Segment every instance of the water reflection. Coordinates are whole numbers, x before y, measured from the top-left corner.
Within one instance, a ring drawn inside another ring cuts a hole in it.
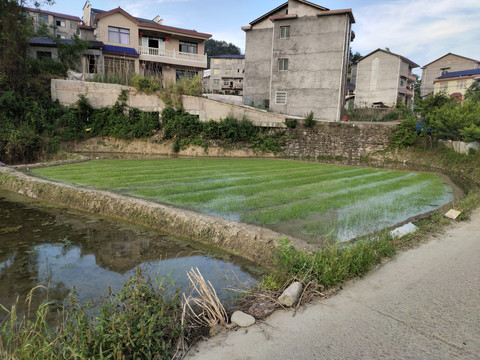
[[[178,286],[188,287],[185,272],[192,267],[198,267],[206,279],[212,282],[221,296],[226,300],[229,296],[228,288],[235,287],[252,286],[256,281],[245,269],[253,269],[253,264],[241,259],[224,254],[211,255],[208,250],[195,247],[174,237],[145,229],[119,224],[106,219],[55,207],[48,207],[7,192],[0,191],[0,303],[9,308],[20,294],[21,312],[26,294],[39,283],[48,289],[39,289],[34,298],[35,303],[47,297],[55,303],[62,305],[74,283],[81,302],[105,295],[109,284],[115,292],[134,274],[137,267],[141,267],[143,272],[153,277],[166,275]]]

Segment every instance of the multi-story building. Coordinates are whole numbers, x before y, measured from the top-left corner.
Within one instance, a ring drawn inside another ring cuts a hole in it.
[[[351,9],[341,10],[331,10],[304,0],[290,0],[253,21],[247,26],[241,28],[246,32],[244,98],[244,104],[259,106],[290,115],[304,116],[312,111],[317,119],[339,121],[342,117],[347,89],[347,76],[350,44],[352,35],[351,26],[355,21]]]
[[[398,104],[402,103],[408,106],[412,103],[414,96],[414,84],[416,77],[412,72],[413,68],[420,67],[416,63],[400,55],[395,54],[386,49],[378,49],[359,59],[357,63],[355,98],[355,107],[371,107],[378,104],[392,107]]]
[[[128,79],[134,72],[146,76],[153,76],[161,78],[164,86],[181,78],[199,75],[207,66],[207,57],[204,53],[204,43],[212,35],[191,30],[183,29],[164,25],[163,20],[158,17],[152,20],[134,17],[121,8],[105,11],[92,8],[88,0],[83,8],[83,20],[84,24],[81,28],[82,37],[87,39],[93,38],[103,42],[103,74],[107,77],[117,77],[121,79]]]
[[[447,73],[475,69],[480,69],[480,61],[472,59],[451,53],[449,53],[437,59],[422,67],[422,81],[420,91],[420,96],[424,98],[434,92],[434,83],[436,79]]]
[[[455,97],[461,101],[462,101],[466,91],[474,82],[480,82],[480,68],[476,68],[478,69],[473,69],[460,71],[448,72],[444,74],[437,78],[434,82],[434,95],[440,92],[444,92],[451,97]]]
[[[243,86],[245,63],[245,55],[219,55],[210,57],[210,70],[209,75],[207,78],[205,90],[208,92],[215,93],[239,95],[243,95]]]
[[[49,35],[59,39],[73,39],[74,35],[78,35],[78,27],[81,23],[81,19],[75,16],[57,13],[34,8],[26,8],[32,18],[33,18],[35,30],[39,30],[41,26],[45,26],[45,29],[48,31]]]

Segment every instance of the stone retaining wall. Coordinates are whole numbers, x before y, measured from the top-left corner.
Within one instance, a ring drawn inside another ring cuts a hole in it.
[[[215,217],[175,208],[146,201],[97,190],[78,188],[68,185],[32,177],[8,167],[0,167],[0,188],[18,193],[36,199],[81,210],[151,227],[172,234],[188,238],[195,241],[215,246],[231,253],[237,254],[265,266],[270,265],[272,252],[280,239],[285,236],[270,230],[256,226],[238,223]],[[304,249],[312,248],[308,244],[300,240],[292,239],[294,245]]]

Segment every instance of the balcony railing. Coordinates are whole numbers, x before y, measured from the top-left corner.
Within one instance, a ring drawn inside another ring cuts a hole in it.
[[[177,59],[190,61],[195,62],[202,62],[207,63],[207,55],[201,54],[195,54],[177,51],[175,50],[170,50],[139,46],[139,54],[146,55],[162,57],[173,59]]]

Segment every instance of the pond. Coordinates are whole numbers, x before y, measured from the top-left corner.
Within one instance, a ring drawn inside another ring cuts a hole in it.
[[[9,192],[0,190],[0,303],[7,308],[14,304],[19,295],[19,314],[25,309],[25,297],[31,289],[38,285],[43,285],[47,289],[38,289],[35,293],[33,307],[47,298],[60,308],[74,285],[81,302],[96,300],[107,294],[108,286],[116,293],[134,273],[139,266],[143,273],[152,277],[165,275],[178,286],[188,289],[189,284],[185,273],[193,267],[198,268],[206,280],[211,280],[220,297],[227,304],[233,300],[233,293],[230,289],[244,289],[255,285],[261,270],[252,263],[240,258],[218,252],[212,253],[211,249],[199,247],[175,237],[147,229],[130,225],[68,209],[42,204]]]

